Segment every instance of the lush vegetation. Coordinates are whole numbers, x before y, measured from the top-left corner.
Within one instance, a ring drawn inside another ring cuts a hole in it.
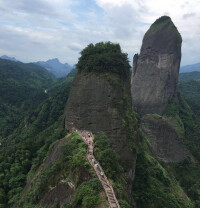
[[[83,206],[89,208],[102,205],[100,204],[107,199],[101,197],[102,187],[85,157],[87,147],[78,135],[74,134],[69,136],[62,140],[63,143],[60,150],[61,154],[59,158],[43,168],[44,163],[53,150],[54,145],[67,134],[61,127],[64,108],[67,100],[72,80],[77,71],[73,70],[66,78],[55,80],[43,69],[33,64],[25,64],[12,62],[5,60],[0,60],[0,208],[18,207],[31,208],[41,208],[38,204],[50,187],[54,187],[62,180],[69,180],[76,188],[71,203],[62,206],[76,208]],[[200,207],[200,179],[199,175],[200,169],[200,136],[200,83],[195,74],[188,77],[181,77],[182,81],[178,84],[180,94],[177,99],[172,99],[164,116],[171,117],[180,131],[183,141],[195,158],[195,163],[189,160],[167,165],[158,161],[151,151],[151,146],[144,137],[140,142],[138,150],[135,179],[133,185],[133,196],[138,208],[175,207]],[[132,109],[131,104],[130,91],[123,81],[130,76],[129,65],[126,54],[122,53],[119,45],[108,42],[106,43],[91,44],[83,50],[77,66],[79,72],[105,73],[109,82],[113,85],[119,84],[124,94],[119,102],[112,101],[122,115],[122,128],[127,137],[130,150],[136,152],[136,143],[142,136],[139,132],[138,123],[139,117]],[[119,157],[109,144],[108,139],[101,131],[94,137],[98,145],[95,149],[95,157],[100,163],[117,194],[122,208],[130,208],[130,198],[127,192],[127,181],[124,175],[124,171],[119,162]],[[32,180],[32,186],[27,192],[23,192],[24,185]],[[59,200],[55,200],[51,208],[60,207]],[[156,24],[160,25],[169,19],[160,19]],[[153,113],[153,117],[159,119],[160,115]]]
[[[179,91],[180,93],[177,98],[172,99],[164,116],[172,118],[173,125],[175,124],[183,142],[195,157],[195,162],[187,159],[179,163],[166,164],[158,161],[155,156],[149,154],[151,151],[151,146],[145,138],[143,138],[138,154],[136,168],[136,175],[133,187],[133,195],[138,207],[200,207],[200,181],[199,177],[200,167],[199,163],[200,159],[199,148],[200,150],[200,141],[199,137],[200,133],[200,122],[199,112],[200,106],[199,81],[189,80],[193,75],[189,74],[182,79],[190,81],[183,81],[179,82]],[[153,114],[153,117],[159,119],[161,115]]]
[[[194,72],[180,73],[179,76],[179,81],[185,81],[185,82],[193,80],[198,81],[200,81],[200,72],[196,71],[192,71]]]
[[[0,182],[0,207],[11,207],[18,201],[20,192],[22,191],[26,181],[27,175],[33,163],[33,171],[39,167],[45,157],[50,145],[65,134],[67,133],[61,129],[62,117],[72,80],[73,78],[69,77],[53,81],[46,71],[40,67],[33,65],[30,67],[25,64],[19,63],[18,64],[3,60],[2,67],[0,71],[5,80],[0,80],[0,84],[4,83],[3,90],[11,92],[6,95],[1,94],[0,100],[1,98],[0,111],[1,115],[0,124]],[[17,85],[13,84],[14,80]],[[43,91],[47,89],[46,93]]]
[[[91,208],[102,203],[107,200],[104,198],[100,198],[100,194],[103,190],[102,186],[99,180],[95,177],[95,173],[89,164],[86,158],[87,146],[82,140],[80,136],[75,133],[67,135],[62,141],[62,144],[57,151],[61,152],[60,157],[50,162],[44,167],[45,162],[39,167],[40,173],[35,175],[35,170],[32,169],[29,174],[34,178],[29,177],[32,181],[32,187],[27,191],[21,194],[20,200],[13,206],[22,207],[33,207],[37,205],[44,196],[49,190],[49,187],[55,187],[62,181],[67,181],[71,183],[76,188],[71,202],[69,202],[61,207],[68,207],[75,208],[84,206],[87,208]],[[56,141],[49,147],[49,151],[46,159],[48,162],[48,157],[51,157],[51,155],[55,155],[55,152],[53,152],[53,147],[60,141]],[[54,204],[57,204],[57,207],[60,207],[60,202],[58,199],[61,195],[54,196]],[[54,207],[54,205],[51,206]]]
[[[13,122],[16,128],[12,125],[10,128],[11,131],[5,130],[9,128],[8,121],[1,120],[5,123],[0,130],[2,133],[0,139],[0,208],[11,207],[39,208],[38,203],[47,191],[49,186],[53,186],[61,180],[69,177],[77,188],[71,205],[65,205],[72,207],[84,206],[89,208],[102,203],[102,200],[105,201],[99,194],[102,190],[100,182],[93,176],[95,176],[85,158],[87,147],[82,141],[79,136],[74,135],[63,142],[61,157],[43,169],[43,163],[51,152],[56,141],[62,138],[67,133],[62,128],[62,117],[68,96],[73,77],[77,73],[74,69],[66,78],[62,78],[54,81],[45,70],[34,65],[29,68],[21,63],[19,63],[19,68],[15,67],[15,63],[9,62],[3,66],[1,73],[4,80],[0,80],[3,88],[12,93],[8,95],[2,95],[1,98],[3,108],[0,109],[0,113],[4,113],[5,107],[10,107],[10,114],[7,114],[8,118],[12,119],[12,115],[16,116]],[[33,181],[33,186],[24,193],[23,190],[25,184],[30,181]],[[86,174],[92,179],[88,182],[83,179],[82,174]],[[57,199],[52,207],[61,207]],[[13,79],[17,85],[13,84],[9,77]],[[40,174],[38,174],[37,170],[40,170]],[[16,114],[12,113],[16,110]],[[83,191],[87,188],[87,192]],[[7,69],[7,75],[5,69]]]
[[[132,152],[136,152],[136,144],[139,138],[138,129],[139,128],[138,123],[139,116],[134,110],[131,103],[132,103],[131,98],[131,94],[129,86],[121,80],[119,78],[118,83],[118,85],[120,85],[122,92],[122,96],[120,100],[118,101],[115,100],[117,99],[113,99],[113,106],[117,108],[121,115],[123,119],[122,120],[122,129],[127,138],[129,147]]]
[[[107,177],[110,181],[116,191],[118,196],[119,196],[120,201],[119,201],[122,208],[130,208],[129,202],[130,199],[126,190],[127,186],[123,173],[124,173],[123,169],[119,162],[119,157],[115,151],[110,147],[107,136],[102,132],[100,132],[95,135],[95,140],[93,140],[97,143],[97,147],[95,149],[95,157],[97,160],[101,165]]]
[[[186,208],[193,207],[193,205],[185,195],[185,200],[183,200],[183,192],[172,174],[168,174],[164,168],[154,157],[150,156],[148,152],[144,150],[144,145],[142,145],[142,149],[138,152],[136,167],[136,174],[135,179],[133,185],[133,196],[136,202],[138,208],[142,208],[146,207],[151,208],[158,208],[162,207],[169,208]]]
[[[186,82],[182,81],[179,83],[178,87],[180,94],[184,97],[191,108],[196,115],[197,113],[199,117],[200,115],[200,85],[200,81],[194,80],[194,79]],[[185,78],[185,80],[189,79],[191,78]],[[189,73],[188,74],[189,76]]]
[[[77,207],[81,205],[83,205],[89,208],[95,207],[101,203],[99,195],[100,192],[103,191],[103,188],[100,182],[97,178],[94,178],[87,182],[83,182],[77,189],[73,198],[72,203],[72,207],[76,208]]]
[[[108,142],[107,136],[102,132],[100,132],[95,136],[95,140],[93,140],[97,143],[97,147],[95,149],[95,156],[98,161],[101,165],[107,177],[113,180],[117,180],[118,176],[119,178],[122,172],[123,172],[123,168],[119,165],[119,158],[116,153],[110,146]]]
[[[176,122],[177,126],[185,132],[182,140],[187,147],[195,158],[195,162],[187,159],[179,163],[175,163],[170,165],[169,171],[173,172],[175,177],[183,188],[185,192],[190,198],[194,203],[195,208],[200,206],[200,181],[199,177],[200,167],[200,155],[199,151],[200,147],[200,110],[199,112],[200,106],[200,96],[199,92],[200,88],[200,81],[190,80],[193,76],[193,73],[185,73],[184,77],[180,77],[180,79],[188,80],[190,81],[183,81],[179,82],[179,90],[180,94],[177,99],[173,99],[169,104],[168,111],[167,109],[166,115],[173,118]]]
[[[36,174],[32,180],[32,186],[29,190],[22,194],[21,199],[18,204],[19,207],[25,207],[33,205],[37,205],[44,195],[49,189],[49,187],[54,187],[62,181],[64,180],[69,181],[73,184],[76,189],[71,203],[67,205],[76,208],[82,205],[88,208],[91,208],[101,203],[100,197],[99,195],[102,190],[101,184],[97,178],[94,178],[94,173],[86,158],[87,146],[82,140],[80,136],[74,133],[75,134],[69,135],[62,140],[63,143],[59,150],[61,153],[60,157],[56,160],[48,163],[48,164],[44,169],[42,164],[40,168],[40,174]],[[47,159],[53,150],[52,146],[51,146],[47,155]],[[88,175],[86,176],[91,180],[87,181],[83,175]],[[56,145],[58,141],[53,144]],[[57,203],[59,206],[59,199]],[[56,195],[55,197],[55,203],[56,201]],[[52,152],[52,156],[54,153]]]
[[[166,116],[174,118],[177,122],[176,123],[180,129],[183,129],[184,133],[185,133],[183,138],[182,136],[183,143],[184,142],[187,147],[198,160],[200,161],[200,152],[199,154],[200,142],[199,138],[200,132],[199,120],[198,116],[195,115],[187,103],[180,95],[178,99],[172,99],[169,104],[169,106],[166,112]]]
[[[18,62],[14,62],[6,60],[0,59],[0,120],[0,138],[8,135],[12,132],[19,126],[26,113],[31,111],[36,108],[38,104],[49,96],[44,91],[53,84],[53,79],[45,69],[33,64],[25,64]]]
[[[200,166],[199,162],[191,162],[190,160],[186,159],[185,160],[177,164],[171,164],[171,170],[176,173],[175,174],[176,178],[179,182],[181,186],[190,198],[194,203],[194,207],[200,207],[200,181],[199,176],[200,170]]]
[[[122,78],[128,78],[130,74],[130,67],[129,62],[127,56],[127,54],[123,53],[122,52],[119,44],[115,44],[110,42],[101,42],[94,45],[93,44],[89,44],[86,48],[81,51],[81,57],[80,57],[77,65],[77,69],[81,72],[82,71],[86,72],[105,73],[113,73],[118,75]]]

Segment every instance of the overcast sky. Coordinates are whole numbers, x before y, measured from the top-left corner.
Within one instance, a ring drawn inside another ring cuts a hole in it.
[[[58,58],[62,63],[67,62],[70,64],[76,64],[81,50],[90,43],[96,43],[102,41],[108,41],[115,42],[120,44],[124,52],[128,53],[131,64],[132,58],[134,54],[139,52],[144,34],[153,22],[159,17],[163,15],[169,15],[181,34],[183,39],[182,50],[182,61],[181,65],[185,65],[200,62],[200,0],[0,0],[0,55],[4,55],[13,56],[24,62],[28,62]]]

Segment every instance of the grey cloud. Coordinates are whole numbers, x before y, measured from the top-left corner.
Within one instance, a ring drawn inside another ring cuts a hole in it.
[[[196,15],[196,13],[188,13],[183,15],[183,19],[186,19],[192,17]]]
[[[0,0],[0,10],[2,10],[3,11],[5,15],[3,16],[8,16],[8,14],[17,18],[21,15],[24,19],[23,21],[27,20],[31,21],[35,20],[37,24],[40,24],[40,20],[48,22],[63,21],[74,22],[74,18],[76,18],[76,15],[72,12],[67,4],[63,5],[60,3],[53,0],[23,0],[7,0],[2,3],[3,0]],[[72,0],[69,0],[65,2],[68,2]]]
[[[55,15],[56,13],[53,7],[47,2],[40,0],[15,0],[17,1],[10,0],[6,0],[5,2],[0,4],[0,8],[9,11],[12,9],[13,11],[25,13],[31,14],[32,13],[46,15]]]
[[[31,41],[31,43],[37,47],[44,48],[45,48],[45,45],[42,43],[34,41]]]
[[[76,43],[72,43],[71,45],[70,43],[68,47],[72,50],[75,51],[80,51],[84,48],[82,46]]]
[[[170,13],[169,12],[165,12],[164,15],[169,16],[170,16]]]
[[[124,4],[123,6],[119,7],[113,7],[111,11],[110,9],[107,13],[107,17],[109,26],[112,31],[115,38],[124,39],[130,38],[133,33],[135,32],[135,28],[134,24],[136,21],[137,16],[135,11],[130,4]]]
[[[132,56],[135,52],[139,52],[143,36],[150,25],[148,18],[145,17],[157,17],[157,13],[151,10],[145,5],[146,1],[141,0],[137,0],[139,7],[135,10],[132,5],[127,3],[122,5],[121,7],[105,8],[101,15],[92,10],[92,14],[86,11],[72,10],[65,3],[65,6],[58,3],[62,1],[46,0],[0,0],[1,21],[0,28],[0,51],[8,51],[13,55],[17,54],[16,58],[23,61],[27,61],[48,60],[46,59],[57,57],[64,62],[68,62],[72,64],[76,63],[79,56],[80,56],[79,52],[90,43],[96,43],[102,41],[106,41],[119,42],[124,51],[129,53],[130,60],[132,60]],[[200,47],[196,45],[198,41],[192,37],[197,37],[198,29],[198,24],[195,24],[194,36],[191,37],[191,31],[188,32],[188,37],[192,42],[188,43],[183,34],[183,54],[188,54],[183,56],[185,60],[189,61],[192,56],[196,61],[198,58],[198,50]],[[186,10],[184,15],[180,14],[181,20],[180,24],[182,24],[183,18],[188,18],[193,15],[192,10]],[[195,51],[190,51],[189,46],[194,48],[194,44],[196,47],[196,54],[191,54]],[[199,13],[197,13],[194,19],[197,19]],[[185,31],[190,30],[185,27]],[[72,0],[64,0],[68,2]],[[189,50],[191,53],[187,53]]]

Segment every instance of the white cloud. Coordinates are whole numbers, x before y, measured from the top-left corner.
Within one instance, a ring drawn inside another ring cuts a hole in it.
[[[107,19],[113,20],[113,24],[121,18],[123,22],[121,28],[118,25],[118,29],[123,29],[123,25],[126,24],[126,30],[128,27],[130,32],[135,31],[131,34],[133,38],[129,37],[129,33],[127,33],[127,45],[132,45],[134,49],[132,50],[137,49],[139,53],[139,48],[141,45],[141,41],[144,33],[153,22],[159,17],[163,15],[169,15],[177,27],[181,34],[183,39],[182,50],[183,57],[182,60],[182,64],[187,64],[196,62],[200,62],[200,57],[199,53],[200,49],[199,40],[198,42],[200,31],[200,0],[175,0],[177,1],[171,0],[132,0],[96,0],[97,4],[106,11]],[[132,12],[133,16],[128,19],[132,21],[127,24],[128,21],[123,21],[123,14],[130,14],[130,9]],[[127,47],[129,48],[128,52],[130,53],[131,47]],[[114,14],[116,18],[111,18]],[[116,6],[118,11],[116,14]],[[125,39],[125,33],[124,36]]]
[[[34,61],[47,59],[57,57],[64,62],[68,62],[72,64],[76,63],[82,49],[90,43],[96,43],[102,41],[106,41],[119,42],[122,47],[123,51],[128,53],[131,61],[133,54],[139,52],[144,34],[151,24],[159,17],[165,14],[170,16],[180,32],[183,38],[183,58],[182,64],[188,64],[196,62],[200,62],[199,52],[200,48],[199,33],[200,35],[200,6],[200,0],[162,0],[91,0],[19,0],[15,1],[11,0],[0,0],[0,9],[1,13],[0,26],[0,55],[6,54],[10,54],[14,55],[19,59],[23,61]]]

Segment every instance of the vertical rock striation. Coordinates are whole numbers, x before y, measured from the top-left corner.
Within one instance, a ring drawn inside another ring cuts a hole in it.
[[[141,130],[143,135],[147,138],[148,138],[152,146],[152,148],[158,159],[168,163],[169,162],[179,162],[185,159],[186,158],[190,158],[193,162],[194,158],[193,157],[181,140],[181,136],[184,136],[178,133],[177,128],[177,124],[173,123],[172,119],[161,117],[156,118],[156,116],[154,115],[146,115],[142,117],[141,122]]]
[[[111,85],[107,79],[103,76],[92,73],[84,74],[86,73],[78,73],[72,84],[64,115],[64,124],[66,129],[70,130],[73,128],[77,128],[81,130],[90,130],[95,134],[98,132],[103,131],[108,137],[111,145],[116,151],[120,156],[122,164],[126,172],[128,171],[132,178],[134,174],[135,154],[131,152],[128,145],[128,141],[125,133],[122,128],[122,122],[123,116],[118,108],[114,103],[119,103],[123,98],[123,91],[120,85]]]
[[[181,47],[182,39],[177,29],[169,17],[163,16],[155,21],[151,26],[144,36],[140,54],[134,56],[132,77],[131,82],[131,89],[133,106],[135,107],[136,111],[140,113],[140,114],[153,113],[163,114],[168,105],[168,101],[177,94],[177,86],[179,70],[181,58]]]
[[[126,129],[127,125],[131,125],[129,121],[125,118],[131,108],[130,75],[130,68],[126,54],[122,53],[119,45],[108,42],[106,43],[99,43],[95,45],[91,44],[82,51],[77,66],[78,72],[72,84],[64,115],[64,125],[66,129],[71,130],[74,128],[91,131],[95,134],[101,131],[107,135],[111,146],[118,154],[120,158],[120,163],[124,169],[124,173],[127,179],[126,186],[128,186],[129,198],[132,198],[130,193],[135,172],[136,154],[135,148],[133,144],[135,142],[133,137],[130,137]]]
[[[179,70],[181,58],[181,47],[182,39],[177,29],[169,17],[163,16],[156,20],[151,26],[144,36],[140,54],[135,54],[133,61],[133,68],[131,82],[132,103],[137,112],[141,114],[141,124],[140,126],[142,134],[150,141],[153,150],[157,157],[165,162],[178,162],[183,160],[188,157],[193,158],[191,154],[181,140],[182,135],[179,134],[176,126],[171,119],[166,118],[164,114],[168,106],[169,102],[173,97],[177,97],[177,89]],[[163,117],[156,114],[164,115]]]

